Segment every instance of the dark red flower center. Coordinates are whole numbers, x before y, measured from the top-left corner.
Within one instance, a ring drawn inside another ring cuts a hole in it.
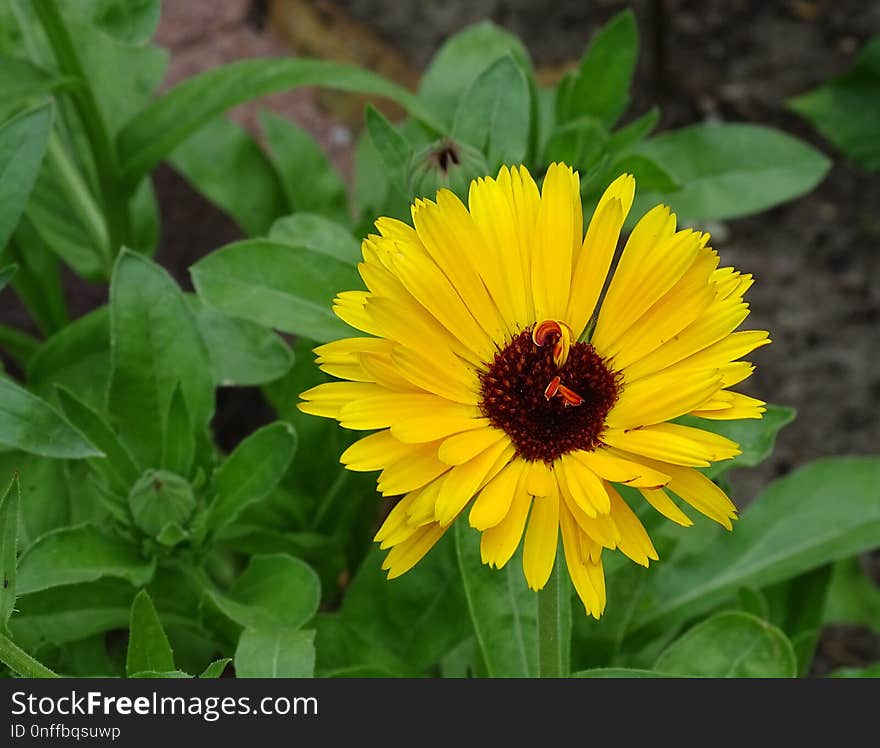
[[[519,455],[529,461],[543,460],[549,464],[565,453],[575,450],[592,450],[598,445],[608,413],[617,400],[619,392],[619,378],[588,343],[572,343],[564,356],[560,356],[560,332],[546,331],[542,322],[534,339],[531,328],[523,331],[498,352],[486,371],[481,374],[481,409],[492,425],[505,431],[511,439]]]

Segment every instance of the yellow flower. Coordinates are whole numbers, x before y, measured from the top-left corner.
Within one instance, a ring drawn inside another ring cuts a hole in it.
[[[686,413],[711,419],[761,418],[765,403],[728,389],[750,376],[754,366],[738,359],[770,341],[765,331],[733,332],[749,314],[742,297],[753,281],[731,268],[721,268],[705,233],[676,229],[676,218],[665,205],[650,210],[631,232],[603,297],[621,228],[634,200],[635,181],[629,174],[615,180],[600,199],[584,238],[578,174],[563,164],[550,166],[540,192],[525,167],[502,168],[498,176],[473,181],[466,207],[448,190],[412,205],[413,225],[382,217],[364,243],[360,273],[368,290],[340,292],[333,307],[338,317],[365,334],[315,348],[322,370],[347,382],[324,383],[302,394],[301,411],[337,419],[345,428],[376,431],[346,449],[340,460],[352,471],[381,471],[377,485],[383,496],[402,496],[375,537],[383,549],[391,548],[383,565],[390,579],[406,572],[426,554],[470,503],[468,522],[481,533],[482,562],[500,568],[513,556],[525,532],[523,565],[526,581],[535,591],[545,586],[555,562],[560,531],[569,574],[588,613],[598,618],[606,602],[602,549],[617,549],[643,566],[658,556],[644,528],[614,484],[634,487],[655,510],[680,525],[693,524],[670,494],[729,529],[737,511],[723,491],[696,469],[739,454],[738,444],[705,430],[670,422]]]

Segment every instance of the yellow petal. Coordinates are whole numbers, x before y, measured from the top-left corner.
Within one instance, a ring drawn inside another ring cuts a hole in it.
[[[579,338],[594,311],[605,282],[617,245],[623,223],[631,207],[634,198],[635,182],[631,175],[625,174],[612,181],[597,205],[576,261],[568,306],[565,318],[571,327],[575,339]]]
[[[555,563],[559,530],[559,499],[558,490],[554,490],[550,495],[538,497],[534,499],[525,538],[523,557],[523,570],[529,587],[534,590],[541,590],[549,578]]]
[[[438,457],[444,462],[450,465],[460,465],[476,456],[503,439],[507,440],[506,434],[501,430],[491,426],[486,427],[453,435],[445,439],[438,450]]]
[[[616,547],[620,535],[609,513],[597,515],[592,517],[585,513],[575,501],[568,488],[567,482],[563,480],[559,484],[559,489],[564,503],[582,531],[594,542],[604,547],[612,549]],[[609,511],[610,513],[610,499],[609,501]]]
[[[470,405],[477,405],[480,399],[478,378],[474,369],[468,366],[460,359],[446,351],[436,351],[430,357],[406,346],[396,345],[391,352],[391,361],[399,374],[410,383],[439,396],[457,402]]]
[[[416,496],[416,493],[410,493],[399,500],[391,510],[380,528],[374,537],[374,541],[381,544],[388,538],[396,533],[403,527],[407,526],[408,511]]]
[[[431,410],[424,410],[412,417],[401,417],[392,424],[391,429],[393,435],[401,441],[411,443],[432,441],[465,431],[488,427],[489,421],[481,416],[479,408],[440,399],[436,405],[432,404]]]
[[[421,488],[447,471],[450,467],[439,460],[436,455],[438,444],[434,443],[420,445],[404,458],[393,463],[386,467],[380,475],[378,481],[378,489],[384,495],[392,495],[403,494]]]
[[[618,548],[633,561],[647,567],[649,560],[658,560],[658,555],[649,537],[642,524],[626,503],[613,487],[606,485],[611,501],[611,517],[619,531],[620,537]]]
[[[348,382],[328,382],[311,388],[300,395],[303,401],[297,404],[298,409],[306,413],[327,417],[339,418],[343,408],[354,400],[380,395],[390,394],[389,391],[372,383]]]
[[[614,349],[615,343],[635,321],[644,314],[676,284],[695,260],[704,240],[704,236],[690,230],[684,230],[651,247],[639,245],[629,258],[625,249],[611,282],[599,313],[595,330],[591,342],[601,356],[609,356]]]
[[[564,503],[560,507],[560,526],[562,534],[564,552],[569,575],[588,615],[598,619],[605,608],[605,593],[604,576],[600,561],[593,563],[588,554],[584,554],[582,549],[585,541],[589,543],[589,539],[579,537],[583,535]]]
[[[518,459],[511,462],[492,480],[484,487],[475,501],[469,514],[469,524],[477,530],[483,531],[496,526],[506,517],[513,502],[516,491],[527,463]]]
[[[514,497],[509,510],[502,521],[484,531],[481,537],[481,558],[483,563],[496,568],[501,568],[508,562],[515,552],[520,542],[532,501],[532,497],[526,492],[524,476],[528,472],[524,470],[514,493]]]
[[[570,168],[562,164],[551,164],[544,178],[538,221],[535,251],[532,257],[531,280],[535,314],[535,319],[563,319],[567,309],[571,284],[572,259],[574,247],[581,244],[582,226],[574,224],[580,212],[579,180]]]
[[[590,517],[594,517],[598,514],[603,514],[609,512],[610,506],[604,486],[598,476],[578,458],[580,453],[570,453],[562,456],[557,463],[561,476],[561,481],[576,504]]]
[[[413,567],[439,540],[448,528],[435,524],[424,526],[402,543],[394,547],[388,554],[382,565],[382,570],[388,570],[388,579],[393,579],[401,575]]]
[[[670,477],[643,464],[624,459],[607,448],[601,448],[590,452],[580,451],[574,452],[573,456],[600,477],[611,482],[637,487],[654,488],[667,484]]]
[[[677,506],[662,488],[656,489],[639,489],[641,494],[650,505],[663,516],[680,525],[687,527],[693,525],[693,521]]]
[[[340,458],[340,462],[346,466],[349,470],[361,472],[379,470],[404,458],[418,450],[419,446],[402,443],[391,435],[390,430],[385,430],[370,435],[355,442],[344,451]]]
[[[625,429],[667,421],[689,412],[707,400],[713,393],[719,389],[721,377],[717,371],[699,372],[683,380],[679,373],[663,373],[632,382],[625,381],[618,401],[612,408],[606,420],[606,425],[611,429]]]
[[[707,467],[713,462],[729,459],[741,453],[738,444],[724,437],[701,429],[671,423],[662,423],[651,426],[646,426],[625,431],[609,429],[603,433],[603,441],[612,446],[628,452],[679,465],[699,467]]]
[[[346,291],[340,293],[334,298],[332,308],[337,317],[355,329],[374,335],[380,334],[373,320],[366,314],[365,307],[369,293],[362,291]]]
[[[555,490],[556,480],[553,474],[551,467],[543,461],[534,461],[529,464],[529,469],[526,476],[526,490],[533,496],[546,496],[551,494]]]
[[[467,462],[452,468],[444,477],[435,508],[435,518],[441,525],[447,525],[457,516],[476,493],[497,459],[508,446],[509,438],[502,441],[485,450],[480,454]]]

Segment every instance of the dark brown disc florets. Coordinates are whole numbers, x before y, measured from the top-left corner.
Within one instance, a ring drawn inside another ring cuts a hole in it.
[[[481,409],[492,425],[505,431],[511,439],[519,455],[529,461],[543,460],[549,464],[565,453],[575,450],[592,450],[598,445],[608,413],[618,398],[619,378],[589,343],[572,343],[567,352],[567,356],[560,367],[554,359],[554,346],[559,336],[553,332],[542,346],[535,343],[531,328],[521,332],[496,354],[495,359],[481,375]]]

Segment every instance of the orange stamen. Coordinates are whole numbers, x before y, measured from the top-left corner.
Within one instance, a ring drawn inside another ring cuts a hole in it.
[[[560,378],[557,374],[551,381],[547,386],[544,393],[545,398],[549,400],[557,394],[558,389],[560,386]]]
[[[553,359],[557,367],[561,368],[567,361],[571,345],[572,332],[568,325],[559,321],[547,319],[534,326],[532,333],[532,340],[538,347],[542,347],[548,340],[550,335],[555,335],[556,339],[553,348]]]
[[[582,397],[566,386],[559,384],[557,388],[557,394],[563,398],[565,407],[573,406],[572,407],[580,406],[584,401]]]

